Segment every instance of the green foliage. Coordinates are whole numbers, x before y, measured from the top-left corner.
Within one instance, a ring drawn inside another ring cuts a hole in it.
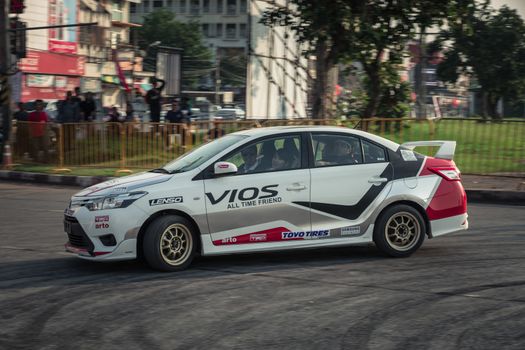
[[[451,48],[446,52],[445,59],[438,68],[438,75],[443,81],[456,82],[460,73],[470,74],[476,77],[482,92],[486,96],[487,109],[484,113],[496,118],[495,108],[499,99],[504,98],[508,101],[515,101],[525,97],[525,23],[516,11],[504,6],[498,11],[491,9],[486,3],[480,5],[469,13],[461,22],[453,23],[448,30],[443,32],[439,38],[439,42],[452,42]]]
[[[407,42],[416,37],[418,32],[434,25],[440,26],[448,22],[453,22],[471,10],[475,0],[396,0],[328,0],[324,1],[302,0],[290,0],[295,7],[294,11],[280,6],[264,12],[261,22],[269,26],[288,25],[296,34],[299,41],[309,43],[311,50],[305,54],[315,54],[318,61],[326,62],[324,67],[318,65],[318,79],[324,77],[319,72],[319,68],[328,70],[336,64],[341,62],[356,61],[360,62],[367,77],[368,104],[363,114],[364,117],[376,116],[384,92],[388,90],[382,86],[381,71],[385,54],[389,55],[392,64],[401,58]],[[321,95],[317,90],[314,94]]]
[[[192,88],[196,87],[199,79],[208,75],[214,70],[212,60],[212,54],[208,48],[203,44],[203,38],[200,26],[197,22],[193,22],[185,23],[177,21],[173,12],[165,9],[160,9],[149,14],[144,17],[143,26],[135,29],[139,37],[139,45],[142,49],[147,51],[147,62],[155,62],[156,52],[155,47],[148,46],[157,41],[160,41],[162,46],[169,46],[183,49],[182,74],[182,85],[184,89]]]

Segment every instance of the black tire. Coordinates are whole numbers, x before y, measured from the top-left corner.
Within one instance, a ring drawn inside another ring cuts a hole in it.
[[[182,217],[174,215],[168,215],[157,218],[147,228],[144,236],[143,245],[143,256],[148,265],[154,269],[165,271],[180,271],[186,269],[191,263],[194,258],[197,244],[196,237],[196,231],[192,224],[186,219]]]
[[[417,250],[423,243],[426,233],[426,224],[418,210],[408,205],[400,204],[388,208],[382,212],[376,222],[374,229],[373,239],[378,249],[383,253],[392,257],[405,257],[409,256]]]

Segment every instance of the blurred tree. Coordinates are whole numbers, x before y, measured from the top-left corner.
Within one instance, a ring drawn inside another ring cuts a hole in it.
[[[516,11],[505,6],[498,11],[491,9],[486,2],[479,5],[462,22],[452,23],[449,29],[443,32],[437,40],[441,43],[447,43],[451,45],[445,55],[445,59],[438,67],[438,75],[443,81],[456,82],[461,73],[474,75],[480,87],[483,98],[483,116],[496,119],[502,117],[497,114],[497,102],[503,98],[510,102],[516,101],[525,95],[525,23]]]
[[[137,35],[139,40],[138,44],[141,49],[146,50],[147,56],[145,60],[145,67],[153,70],[156,64],[156,48],[150,44],[160,40],[162,46],[169,46],[183,49],[182,72],[182,89],[192,89],[196,88],[200,79],[208,77],[215,69],[212,59],[212,54],[208,48],[203,44],[203,37],[199,23],[195,22],[184,23],[177,21],[173,12],[165,9],[161,9],[144,16],[144,21],[142,27],[133,28]]]
[[[367,88],[368,102],[363,114],[365,118],[376,116],[381,99],[382,87],[381,71],[383,67],[383,62],[389,60],[388,56],[401,56],[408,41],[416,37],[418,33],[424,37],[426,30],[435,25],[439,26],[455,20],[471,7],[476,0],[326,0],[321,2],[312,0],[291,0],[294,9],[276,6],[266,11],[260,21],[268,26],[287,25],[296,33],[299,41],[309,43],[311,48],[306,54],[316,56],[316,76],[313,93],[314,97],[313,112],[315,118],[322,118],[326,113],[326,99],[333,95],[331,86],[327,86],[327,74],[337,63],[350,60],[360,61],[368,80]]]

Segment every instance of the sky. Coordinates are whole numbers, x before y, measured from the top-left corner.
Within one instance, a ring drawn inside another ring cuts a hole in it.
[[[511,8],[518,10],[518,12],[521,16],[521,17],[525,19],[525,0],[491,0],[491,3],[494,8],[498,8],[504,5],[506,5]]]

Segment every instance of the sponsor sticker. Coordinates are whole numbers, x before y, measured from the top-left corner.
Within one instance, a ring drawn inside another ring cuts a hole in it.
[[[341,230],[341,234],[342,236],[349,235],[359,235],[360,233],[360,226],[349,226],[347,227],[342,227]]]
[[[402,148],[401,152],[402,158],[406,161],[417,161],[417,159],[413,151],[409,150],[403,150]]]
[[[265,233],[261,233],[263,234],[251,234],[249,238],[249,241],[252,242],[260,242],[267,241],[267,234]]]
[[[127,189],[126,187],[116,187],[118,188],[113,188],[112,191],[114,193],[124,193],[128,190]]]
[[[328,230],[316,230],[314,231],[300,231],[282,232],[282,238],[283,240],[292,239],[313,239],[329,237],[330,235],[330,231]]]
[[[105,215],[103,216],[96,216],[95,218],[95,222],[108,222],[109,220],[109,215]]]
[[[153,199],[149,201],[149,205],[152,206],[160,205],[173,204],[182,203],[183,201],[183,197],[181,196],[177,196],[173,197],[169,197]]]
[[[95,229],[106,229],[110,226],[108,222],[110,221],[110,219],[109,215],[105,215],[101,216],[96,216],[95,219]]]

